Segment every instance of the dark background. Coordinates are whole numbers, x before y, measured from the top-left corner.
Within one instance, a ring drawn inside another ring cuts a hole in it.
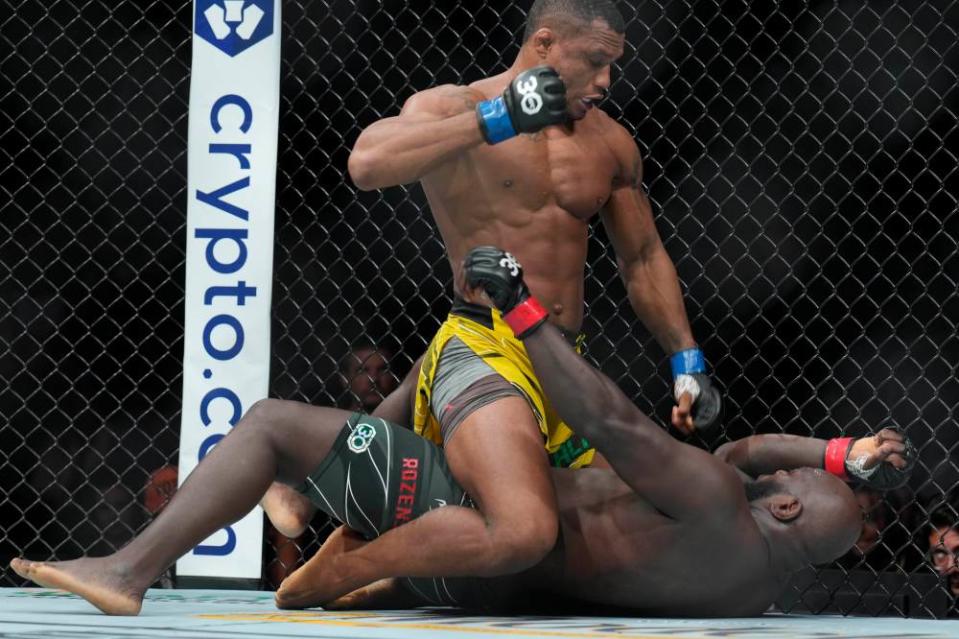
[[[931,576],[922,555],[927,514],[958,480],[956,422],[959,306],[957,81],[959,2],[765,3],[658,1],[626,6],[627,44],[605,109],[633,132],[645,159],[645,179],[663,239],[678,268],[695,333],[726,392],[725,426],[701,446],[760,431],[822,436],[861,435],[891,424],[906,430],[920,448],[921,459],[909,487],[888,499],[895,516],[883,534],[884,559],[847,559],[838,570],[880,578]],[[149,472],[176,460],[180,409],[191,4],[170,0],[77,3],[0,1],[0,478],[0,586],[21,583],[5,566],[12,555],[65,558],[110,552],[146,523],[141,494]],[[350,1],[285,2],[277,210],[271,395],[323,404],[342,403],[335,367],[354,341],[369,340],[395,349],[394,372],[400,376],[423,350],[449,307],[449,267],[419,186],[359,194],[345,173],[349,149],[363,126],[397,111],[408,95],[438,83],[465,83],[505,69],[515,56],[528,2]],[[630,311],[602,226],[594,225],[587,276],[588,354],[646,411],[665,419],[670,403],[666,358]],[[914,614],[890,599],[887,612]],[[932,592],[913,587],[919,602]]]

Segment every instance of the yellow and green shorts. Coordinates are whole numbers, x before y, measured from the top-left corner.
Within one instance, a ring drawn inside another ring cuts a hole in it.
[[[456,299],[448,317],[429,345],[418,379],[414,416],[414,429],[416,433],[439,445],[450,439],[461,422],[475,410],[505,396],[520,396],[526,400],[544,437],[544,444],[552,466],[575,468],[586,466],[592,461],[595,451],[585,439],[576,435],[558,416],[548,401],[537,379],[523,343],[516,338],[498,311]],[[574,345],[579,352],[582,340],[580,335]]]

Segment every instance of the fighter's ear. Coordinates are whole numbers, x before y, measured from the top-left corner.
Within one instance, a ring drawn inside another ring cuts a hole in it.
[[[530,39],[533,48],[541,58],[545,58],[551,48],[556,40],[556,35],[554,31],[547,27],[542,27],[533,34]]]
[[[778,494],[772,496],[768,502],[768,507],[771,513],[777,520],[787,523],[796,519],[802,513],[802,504],[796,496],[788,494]]]

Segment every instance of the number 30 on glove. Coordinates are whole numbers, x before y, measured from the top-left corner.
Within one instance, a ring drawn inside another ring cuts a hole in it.
[[[507,140],[521,133],[534,133],[548,126],[562,123],[567,120],[566,87],[556,70],[548,66],[540,66],[521,72],[506,88],[503,95],[480,103],[475,107],[480,130],[487,143],[494,144]]]

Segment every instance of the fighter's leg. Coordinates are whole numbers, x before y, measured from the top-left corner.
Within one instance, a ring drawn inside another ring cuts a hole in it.
[[[485,524],[483,541],[487,568],[478,575],[490,577],[522,571],[541,561],[555,544],[558,533],[558,513],[555,493],[541,431],[525,399],[513,396],[501,399],[478,410],[465,419],[445,447],[447,460],[454,478],[473,500],[484,517]]]
[[[138,614],[145,591],[165,569],[179,557],[218,529],[241,518],[257,503],[274,480],[291,485],[299,485],[327,454],[349,416],[349,412],[277,400],[263,400],[253,405],[233,429],[194,470],[166,508],[146,529],[126,546],[110,556],[61,562],[34,562],[15,558],[10,565],[19,575],[45,586],[66,589],[83,597],[108,614]]]
[[[275,528],[283,535],[292,539],[299,537],[306,529],[315,514],[317,509],[308,498],[291,487],[275,481],[266,492],[259,503]]]
[[[310,606],[332,601],[371,583],[389,577],[489,577],[520,572],[541,560],[555,544],[558,528],[555,495],[540,431],[526,401],[518,397],[504,397],[477,410],[462,422],[446,449],[452,473],[483,512],[455,506],[437,508],[408,523],[392,529],[369,543],[353,543],[330,556],[328,560],[312,564],[309,574]]]

